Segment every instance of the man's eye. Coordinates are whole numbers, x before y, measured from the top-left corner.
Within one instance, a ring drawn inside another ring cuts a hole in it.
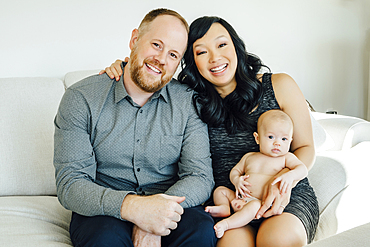
[[[170,56],[176,59],[177,59],[177,55],[174,53],[170,53]]]
[[[160,45],[157,43],[153,43],[154,46],[158,48],[160,48]]]

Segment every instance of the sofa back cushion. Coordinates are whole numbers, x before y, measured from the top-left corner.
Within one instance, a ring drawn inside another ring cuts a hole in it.
[[[54,129],[53,120],[56,114],[59,103],[64,92],[63,81],[53,78],[0,78],[0,196],[17,195],[56,195],[56,188],[54,175],[53,156],[53,139]]]

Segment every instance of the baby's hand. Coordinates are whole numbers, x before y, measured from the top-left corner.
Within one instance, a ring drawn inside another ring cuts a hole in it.
[[[250,197],[251,191],[246,187],[252,185],[246,181],[245,180],[250,176],[248,175],[243,175],[245,176],[240,176],[237,180],[235,185],[236,191],[236,198],[246,197]]]
[[[276,183],[280,182],[280,186],[279,189],[281,194],[289,192],[288,191],[288,189],[290,189],[292,185],[294,180],[293,176],[290,172],[286,172],[288,173],[283,174],[280,176],[274,179],[274,182],[273,180],[272,185],[276,184]]]

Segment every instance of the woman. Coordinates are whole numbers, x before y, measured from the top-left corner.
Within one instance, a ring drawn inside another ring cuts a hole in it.
[[[188,46],[184,56],[183,70],[179,74],[178,80],[187,84],[198,93],[194,95],[193,102],[198,105],[200,119],[208,124],[215,182],[215,188],[222,185],[235,190],[229,179],[229,172],[245,153],[258,151],[258,147],[254,140],[253,135],[257,127],[257,119],[263,112],[273,109],[281,109],[289,115],[294,123],[293,139],[290,150],[310,169],[314,161],[314,149],[311,122],[308,109],[303,95],[294,80],[286,74],[258,74],[263,66],[259,58],[246,52],[244,43],[231,26],[223,19],[216,17],[201,17],[194,21],[190,26]],[[277,185],[268,185],[265,189],[263,204],[256,217],[261,219],[256,220],[244,227],[226,231],[224,235],[218,242],[217,246],[302,246],[312,241],[314,237],[318,221],[318,206],[316,197],[306,178],[301,181],[287,194],[280,194]],[[108,71],[111,78],[120,74],[120,61],[116,62]]]

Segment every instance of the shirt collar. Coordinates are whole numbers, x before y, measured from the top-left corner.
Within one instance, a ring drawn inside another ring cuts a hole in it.
[[[123,74],[117,82],[116,81],[115,92],[115,103],[117,103],[123,99],[127,97],[130,97],[126,90],[124,86],[123,79]],[[167,104],[168,102],[169,97],[168,95],[167,84],[161,89],[154,93],[150,98],[148,102],[150,102],[150,101],[158,98],[162,98]],[[126,62],[122,62],[121,66],[124,73],[124,67],[126,64]]]

